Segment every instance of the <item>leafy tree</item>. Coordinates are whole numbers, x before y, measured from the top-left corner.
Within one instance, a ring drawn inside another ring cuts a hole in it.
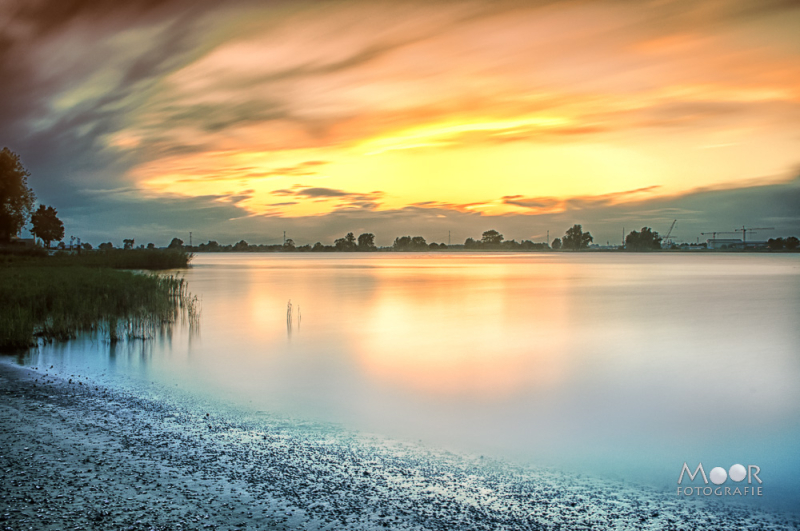
[[[477,247],[477,242],[472,238],[470,237],[465,240],[464,247],[467,249],[472,249],[476,247]]]
[[[155,249],[155,247],[154,243],[148,243],[146,247],[148,249]]]
[[[43,240],[48,249],[52,241],[61,241],[64,237],[64,227],[62,221],[58,218],[56,209],[52,207],[45,207],[45,205],[40,205],[38,209],[31,216],[31,221],[33,226],[32,233]]]
[[[394,250],[399,251],[413,251],[426,250],[428,249],[428,245],[426,241],[423,237],[419,236],[412,237],[408,236],[404,236],[395,239],[393,246]]]
[[[371,251],[376,249],[374,241],[375,236],[371,233],[362,233],[358,238],[358,249],[362,251]]]
[[[312,248],[311,250],[314,252],[321,252],[324,250],[325,246],[320,242],[316,242]]]
[[[410,246],[411,238],[410,236],[405,236],[401,237],[397,237],[394,242],[393,245],[394,250],[401,251],[408,250]]]
[[[294,239],[288,238],[284,243],[284,249],[288,251],[292,251],[295,250],[295,244],[293,240]]]
[[[126,249],[132,249],[135,243],[134,239],[124,239],[123,242],[123,248]]]
[[[102,251],[109,250],[110,250],[114,248],[112,243],[110,242],[104,242],[106,243],[101,243],[98,247],[99,250],[104,250]]]
[[[798,238],[794,236],[790,236],[785,240],[785,244],[786,248],[790,250],[794,250],[800,247],[800,240],[798,240]]]
[[[502,234],[501,234],[495,230],[489,230],[482,234],[481,242],[484,244],[493,245],[497,245],[501,244],[504,238]]]
[[[555,238],[552,243],[551,246],[553,250],[557,250],[561,249],[562,245],[562,242],[560,238]]]
[[[355,235],[350,231],[344,238],[336,239],[334,242],[334,246],[337,251],[354,251],[357,245]]]
[[[85,250],[92,250],[93,248],[93,246],[89,243],[88,242],[82,244],[82,248]]]
[[[655,250],[660,249],[662,239],[657,232],[653,231],[648,227],[643,227],[640,233],[634,230],[625,237],[626,250],[636,251]]]
[[[778,238],[776,239],[770,238],[767,243],[768,248],[771,250],[780,250],[785,249],[786,243],[783,238]]]
[[[23,166],[17,154],[5,147],[0,152],[0,241],[9,241],[12,236],[16,236],[29,218],[34,205],[35,197],[34,192],[27,186],[27,178],[30,174]]]
[[[183,240],[182,240],[178,238],[173,238],[168,247],[168,249],[180,249],[182,248],[184,244]]]
[[[562,240],[562,245],[565,249],[578,250],[585,249],[593,240],[593,238],[589,232],[583,232],[581,224],[577,224],[567,230],[565,235]]]
[[[427,249],[427,242],[423,237],[419,236],[411,237],[410,247],[415,250],[422,250]]]
[[[233,247],[233,251],[237,252],[241,252],[249,250],[249,244],[244,240],[240,240],[240,241],[236,243]]]
[[[440,245],[435,242],[431,242],[429,245],[429,249],[434,250],[438,249]]]

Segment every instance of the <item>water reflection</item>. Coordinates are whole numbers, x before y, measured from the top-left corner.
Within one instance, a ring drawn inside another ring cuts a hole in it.
[[[685,460],[750,460],[773,472],[772,481],[799,488],[800,464],[792,449],[800,433],[800,331],[800,261],[797,256],[552,254],[512,255],[429,254],[295,255],[199,255],[186,277],[192,292],[203,297],[202,337],[189,324],[161,333],[155,341],[106,346],[84,340],[42,347],[37,357],[89,371],[158,380],[266,410],[343,423],[353,427],[464,448],[660,483],[674,483],[673,467]]]

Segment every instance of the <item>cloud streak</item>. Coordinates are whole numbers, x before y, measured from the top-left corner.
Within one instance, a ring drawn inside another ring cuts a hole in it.
[[[677,196],[700,186],[738,188],[763,175],[785,175],[797,163],[800,96],[799,4],[791,1],[760,1],[624,3],[608,0],[568,2],[499,2],[489,6],[467,2],[323,3],[191,2],[184,0],[31,1],[3,3],[0,15],[6,22],[0,40],[0,143],[21,153],[39,197],[73,218],[116,193],[144,201],[227,202],[244,224],[260,216],[311,219],[365,212],[391,219],[401,215],[528,216],[595,210]]]

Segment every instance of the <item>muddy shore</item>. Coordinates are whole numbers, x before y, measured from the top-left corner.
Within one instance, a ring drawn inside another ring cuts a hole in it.
[[[523,470],[501,463],[352,433],[333,428],[266,417],[259,418],[163,396],[102,387],[78,375],[53,375],[47,368],[25,369],[3,361],[0,365],[0,530],[95,529],[99,530],[202,529],[412,529],[416,530],[635,529],[798,529],[797,521],[749,507],[715,505],[676,498],[673,494],[546,471]]]

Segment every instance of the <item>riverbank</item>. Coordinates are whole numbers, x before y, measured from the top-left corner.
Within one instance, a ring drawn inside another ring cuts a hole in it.
[[[111,342],[121,337],[136,338],[152,337],[155,331],[171,324],[182,308],[193,314],[193,305],[184,280],[171,276],[142,274],[118,269],[159,269],[187,266],[192,255],[182,252],[151,250],[106,251],[48,256],[0,255],[0,352],[22,350],[35,345],[37,337],[47,341],[61,341],[73,338],[80,332],[102,330]]]
[[[477,457],[460,456],[415,445],[382,440],[336,429],[226,410],[174,396],[156,387],[135,392],[102,387],[79,375],[54,375],[49,368],[23,369],[4,360],[0,365],[0,467],[4,472],[0,489],[0,529],[13,529],[364,529],[730,529],[756,526],[762,529],[796,529],[796,523],[749,507],[715,506],[665,493],[544,470],[532,472]]]

